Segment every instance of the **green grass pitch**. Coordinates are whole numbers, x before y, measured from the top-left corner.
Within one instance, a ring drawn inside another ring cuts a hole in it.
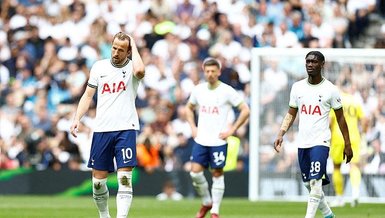
[[[94,218],[98,217],[97,211],[91,197],[68,197],[38,196],[0,196],[0,218],[40,218],[44,217],[55,218]],[[305,217],[306,202],[251,202],[246,199],[236,198],[225,198],[222,203],[221,214],[221,218],[294,218]],[[134,197],[129,218],[193,218],[201,202],[196,199],[192,200],[188,199],[177,202],[173,201],[167,201],[161,202],[149,197]],[[338,218],[378,218],[385,217],[385,204],[359,204],[357,208],[352,208],[348,205],[341,208],[334,208],[334,211]],[[110,211],[112,218],[116,216],[115,198],[111,197],[109,201]],[[318,211],[317,218],[322,218],[322,216]]]

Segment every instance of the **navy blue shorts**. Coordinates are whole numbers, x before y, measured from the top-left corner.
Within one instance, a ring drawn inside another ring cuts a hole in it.
[[[209,166],[213,169],[217,169],[224,168],[226,162],[227,150],[227,144],[218,146],[204,146],[195,142],[193,146],[192,152],[191,161],[199,164],[206,168]]]
[[[97,132],[93,133],[93,137],[92,142],[90,156],[88,163],[88,167],[98,170],[102,170],[111,172],[115,172],[114,157],[115,159],[117,168],[130,167],[134,167],[137,165],[136,152],[136,130],[122,130],[124,131],[101,132]]]
[[[322,179],[322,184],[325,185],[330,183],[330,181],[326,171],[328,155],[329,155],[329,147],[323,146],[316,146],[309,148],[298,148],[298,159],[301,172],[303,181],[306,182],[310,181],[312,179],[318,179],[316,180]]]

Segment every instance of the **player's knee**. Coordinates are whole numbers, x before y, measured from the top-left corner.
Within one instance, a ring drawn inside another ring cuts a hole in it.
[[[310,192],[311,188],[310,187],[310,182],[304,182],[304,186],[306,187],[309,192]]]
[[[223,169],[214,169],[212,172],[212,176],[215,177],[219,177],[223,175],[224,173],[223,174]]]
[[[203,172],[197,172],[199,173],[194,172],[190,172],[190,176],[193,180],[202,176],[203,176]]]
[[[107,178],[102,179],[98,179],[94,177],[92,179],[93,190],[92,188],[93,194],[93,198],[97,201],[102,201],[106,199],[108,199],[109,194],[107,184],[106,186],[107,180]]]
[[[193,185],[204,184],[206,181],[206,179],[203,173],[203,172],[196,173],[192,172],[190,172],[190,175],[193,182]]]
[[[118,171],[118,185],[119,190],[124,189],[132,189],[131,178],[132,176],[131,172],[127,171]]]
[[[92,178],[93,188],[95,190],[99,190],[105,187],[107,182],[107,178],[102,179],[98,179],[94,177]]]
[[[313,179],[311,180],[310,181],[310,193],[311,195],[322,196],[322,181],[321,179],[317,180],[318,179]]]

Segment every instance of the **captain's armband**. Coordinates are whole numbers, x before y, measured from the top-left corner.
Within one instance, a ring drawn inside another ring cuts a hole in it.
[[[293,118],[293,115],[292,115],[288,113],[285,116],[281,126],[281,130],[285,131],[286,133],[289,128]]]

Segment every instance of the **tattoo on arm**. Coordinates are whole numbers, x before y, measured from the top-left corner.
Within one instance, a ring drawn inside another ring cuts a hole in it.
[[[287,131],[289,128],[293,119],[293,115],[292,115],[288,113],[287,113],[283,121],[281,126],[281,130],[282,130],[286,132],[287,132]]]

